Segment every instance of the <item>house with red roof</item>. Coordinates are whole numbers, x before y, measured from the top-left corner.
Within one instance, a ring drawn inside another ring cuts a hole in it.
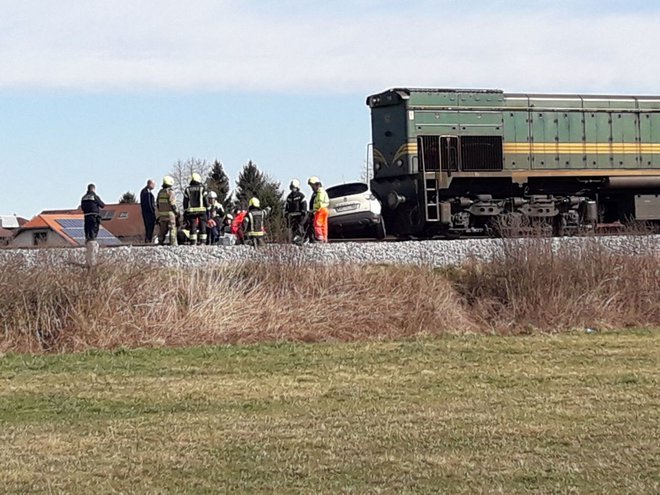
[[[20,228],[9,244],[10,247],[76,247],[85,245],[84,226],[84,217],[82,213],[57,213],[47,214],[43,213],[34,217]],[[118,245],[122,242],[101,225],[97,240],[100,245]]]
[[[145,233],[145,229],[142,217],[140,204],[120,203],[116,204],[106,204],[105,208],[101,211],[102,225],[107,230],[124,244],[135,244],[144,242]],[[61,210],[45,210],[40,215],[61,214],[82,214],[81,209],[65,209]]]

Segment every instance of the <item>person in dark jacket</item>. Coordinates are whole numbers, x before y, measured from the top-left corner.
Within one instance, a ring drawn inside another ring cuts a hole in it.
[[[82,197],[80,207],[84,214],[84,229],[86,242],[93,241],[97,238],[101,220],[100,210],[106,206],[101,199],[96,193],[95,184],[89,184],[87,188],[87,193]]]
[[[261,209],[259,199],[254,197],[249,200],[249,205],[247,213],[242,222],[242,227],[244,239],[246,243],[255,247],[263,246],[266,233],[265,228],[265,219],[271,208]]]
[[[304,234],[304,221],[306,216],[307,206],[305,200],[305,196],[300,190],[300,183],[298,179],[293,179],[290,184],[290,192],[286,199],[285,208],[285,217],[291,233],[291,240],[297,244],[302,242]]]
[[[224,220],[225,213],[223,205],[218,200],[216,191],[209,191],[207,194],[207,205],[206,226],[208,238],[207,239],[207,244],[214,245],[218,243],[221,232],[223,218]]]
[[[192,173],[191,180],[189,186],[185,187],[183,201],[184,213],[187,219],[190,223],[190,238],[191,244],[206,244],[207,237],[206,226],[206,212],[208,205],[207,191],[202,182],[201,176],[197,173]]]
[[[155,188],[155,182],[149,178],[145,187],[140,191],[140,202],[142,215],[145,228],[145,243],[150,244],[153,242],[153,235],[156,222],[156,204],[155,199],[151,191]]]

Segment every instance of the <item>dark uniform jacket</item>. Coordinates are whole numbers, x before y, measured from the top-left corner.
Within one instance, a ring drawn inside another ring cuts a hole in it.
[[[301,216],[307,209],[307,205],[305,201],[305,196],[300,190],[290,192],[286,199],[285,208],[285,213],[288,217],[292,217]]]
[[[156,204],[155,199],[149,188],[145,186],[140,193],[140,203],[143,219],[155,219],[156,215]]]
[[[243,230],[248,237],[260,237],[265,235],[265,218],[267,213],[260,208],[250,207],[243,221]]]
[[[85,215],[100,215],[100,210],[105,207],[105,205],[99,196],[93,192],[88,192],[82,197],[81,202],[81,209]]]
[[[183,206],[186,214],[197,215],[205,214],[208,204],[207,193],[203,184],[192,181],[188,187],[184,190]]]

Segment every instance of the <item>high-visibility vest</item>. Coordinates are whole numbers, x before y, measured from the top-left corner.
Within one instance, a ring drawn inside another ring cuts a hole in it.
[[[168,218],[171,212],[176,212],[176,201],[175,196],[171,188],[162,188],[159,192],[157,196],[157,204],[158,214],[159,218]]]
[[[326,191],[321,187],[319,187],[316,192],[314,199],[313,209],[314,213],[322,208],[327,208],[329,205],[329,197]]]

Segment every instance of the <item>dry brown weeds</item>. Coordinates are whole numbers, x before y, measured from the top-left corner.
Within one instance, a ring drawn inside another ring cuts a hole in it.
[[[161,269],[123,265],[102,265],[89,270],[80,267],[27,269],[9,265],[0,272],[0,308],[1,321],[0,351],[39,352],[83,351],[90,348],[151,347],[271,341],[345,341],[371,339],[390,339],[440,333],[486,332],[503,333],[554,332],[580,327],[660,326],[660,259],[641,250],[635,254],[615,254],[589,242],[582,248],[552,248],[552,240],[537,239],[526,243],[509,242],[503,254],[489,263],[468,262],[458,269],[437,270],[421,267],[347,265],[313,265],[293,262],[249,263],[240,266],[190,270],[173,268]]]
[[[6,267],[0,276],[2,327],[0,349],[24,352],[57,351],[77,351],[93,348],[173,346],[287,340],[312,342],[391,338],[468,329],[472,328],[449,281],[425,269],[349,265],[331,266],[272,264],[262,263],[206,270],[158,269],[134,267],[129,265],[99,266],[89,271],[78,268],[22,271],[14,267]]]
[[[505,240],[504,252],[489,263],[469,263],[457,270],[449,272],[449,278],[469,308],[469,313],[479,326],[487,326],[499,333],[524,333],[535,330],[558,331],[574,328],[651,327],[660,326],[660,261],[652,243],[652,238],[641,237],[629,241],[629,252],[612,252],[593,239],[587,239],[577,245],[557,244],[551,239],[538,238],[524,241]]]

